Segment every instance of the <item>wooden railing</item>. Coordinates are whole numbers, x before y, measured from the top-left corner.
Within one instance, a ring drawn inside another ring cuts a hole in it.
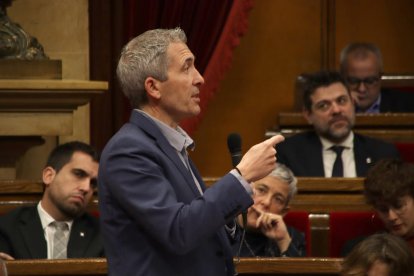
[[[372,211],[371,207],[366,204],[362,193],[363,189],[363,178],[324,178],[298,177],[298,194],[295,195],[290,205],[292,211],[305,211],[309,213],[310,228],[311,236],[311,252],[307,252],[312,256],[329,256],[329,213],[335,211]],[[3,214],[19,206],[30,205],[36,204],[41,198],[43,191],[42,183],[38,182],[12,180],[14,181],[0,181],[0,214]],[[98,212],[98,200],[96,194],[89,206],[89,211]],[[206,185],[211,187],[218,179],[216,178],[204,178]]]
[[[414,113],[383,113],[381,114],[356,114],[356,117],[354,131],[357,133],[373,137],[391,142],[414,142]],[[301,113],[297,112],[293,112],[291,113],[287,112],[285,113],[279,113],[276,124],[273,128],[268,130],[265,134],[266,137],[270,137],[276,134],[281,134],[288,137],[301,132],[309,130],[313,128],[305,119]]]
[[[287,275],[338,275],[340,267],[341,259],[331,258],[241,258],[239,262],[235,258],[235,264],[237,272],[241,275],[276,275],[280,276]],[[52,275],[57,276],[61,275],[72,276],[78,275],[97,276],[107,275],[107,264],[106,259],[99,258],[95,259],[78,259],[56,260],[26,260],[6,261],[9,276],[41,276]]]

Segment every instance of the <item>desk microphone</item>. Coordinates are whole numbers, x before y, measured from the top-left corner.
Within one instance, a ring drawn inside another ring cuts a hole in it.
[[[232,133],[228,135],[227,142],[228,148],[231,156],[232,166],[235,167],[238,165],[242,158],[241,140],[241,136],[237,133]]]
[[[232,166],[235,167],[239,164],[242,158],[242,149],[241,136],[237,133],[232,133],[228,135],[227,142],[229,151],[231,156]],[[242,212],[243,223],[243,227],[246,227],[247,219],[247,210]]]

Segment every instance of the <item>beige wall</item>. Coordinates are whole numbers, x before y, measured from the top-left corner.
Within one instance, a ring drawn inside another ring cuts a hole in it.
[[[261,0],[255,2],[255,6],[250,15],[248,33],[242,38],[240,46],[236,49],[232,66],[215,97],[211,102],[200,126],[194,136],[196,143],[196,149],[192,156],[203,176],[220,176],[227,172],[231,167],[226,141],[228,134],[235,131],[240,133],[243,139],[243,147],[244,151],[254,144],[263,140],[266,129],[275,124],[277,112],[292,110],[294,86],[296,76],[305,71],[312,71],[320,68],[321,59],[320,46],[321,39],[320,26],[321,9],[319,0]]]
[[[44,48],[46,54],[52,59],[62,60],[62,79],[68,79],[89,80],[89,41],[88,18],[88,0],[18,0],[13,2],[12,5],[7,11],[9,16],[13,22],[19,23],[24,30],[32,36],[36,37]],[[17,161],[15,170],[7,169],[0,169],[0,179],[11,179],[15,178],[24,179],[40,179],[42,169],[49,153],[58,143],[73,140],[72,136],[68,136],[59,141],[54,137],[43,137],[45,140],[45,144],[41,146],[32,147]],[[75,117],[78,122],[89,120],[89,104],[79,108],[75,112]],[[79,137],[89,137],[89,128],[81,130],[85,133],[75,133]],[[89,142],[87,138],[83,141]]]
[[[8,14],[12,21],[19,23],[26,32],[37,38],[39,42],[43,45],[45,52],[51,59],[62,59],[63,79],[89,79],[89,41],[88,18],[88,0],[16,0],[8,10]]]
[[[249,29],[234,54],[234,61],[215,97],[211,102],[199,127],[194,136],[196,143],[196,151],[191,154],[203,176],[221,176],[232,167],[226,144],[227,135],[234,130],[242,135],[244,152],[254,144],[263,140],[265,130],[276,124],[276,117],[279,112],[293,110],[294,81],[297,75],[304,72],[311,72],[323,68],[322,61],[329,57],[328,49],[335,52],[334,66],[338,67],[338,56],[341,48],[351,41],[368,41],[376,43],[381,47],[385,62],[385,73],[414,73],[414,38],[412,34],[414,29],[414,1],[409,0],[257,0],[249,19]],[[328,10],[327,4],[334,4],[330,14],[334,19],[334,25],[326,26],[328,21],[323,12]],[[325,41],[334,42],[329,46],[321,44]],[[327,34],[320,31],[327,30]]]

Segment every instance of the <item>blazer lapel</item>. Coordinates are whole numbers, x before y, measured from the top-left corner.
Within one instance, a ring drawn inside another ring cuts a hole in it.
[[[307,166],[309,169],[309,176],[325,176],[325,173],[323,164],[322,145],[319,138],[317,134],[313,132],[309,132],[309,141],[311,145],[307,148],[307,152],[304,152],[304,154],[307,158],[306,157],[307,162]]]
[[[85,253],[90,243],[95,235],[95,230],[88,226],[88,222],[82,217],[79,218],[74,220],[70,234],[67,251],[68,258],[79,258],[85,256]]]
[[[39,215],[38,214],[36,206],[34,206],[30,211],[23,216],[20,221],[19,229],[22,234],[24,242],[27,246],[28,251],[30,252],[30,256],[35,259],[47,259],[47,246],[46,241],[44,237],[44,234]],[[34,237],[41,237],[39,238],[32,238]]]
[[[160,148],[165,154],[172,162],[185,179],[188,185],[198,197],[199,193],[191,173],[183,163],[179,157],[176,151],[169,143],[165,137],[160,130],[152,120],[148,118],[136,111],[133,111],[131,115],[130,122],[142,129],[147,133],[153,137],[158,144]]]
[[[364,176],[367,172],[369,168],[369,164],[372,162],[372,157],[370,157],[364,146],[364,143],[359,135],[355,134],[354,139],[354,156],[355,160],[356,172],[357,176]]]

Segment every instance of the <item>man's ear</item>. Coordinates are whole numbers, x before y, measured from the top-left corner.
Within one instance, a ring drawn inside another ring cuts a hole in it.
[[[49,166],[45,168],[44,167],[42,174],[42,179],[45,186],[48,187],[53,181],[56,175],[56,171],[51,167]]]
[[[308,110],[304,108],[302,108],[302,113],[303,117],[307,120],[308,123],[312,125],[311,115],[311,111]]]
[[[152,77],[147,77],[144,83],[145,89],[149,98],[155,99],[159,99],[161,96],[160,90],[159,90],[161,82],[158,80]]]

